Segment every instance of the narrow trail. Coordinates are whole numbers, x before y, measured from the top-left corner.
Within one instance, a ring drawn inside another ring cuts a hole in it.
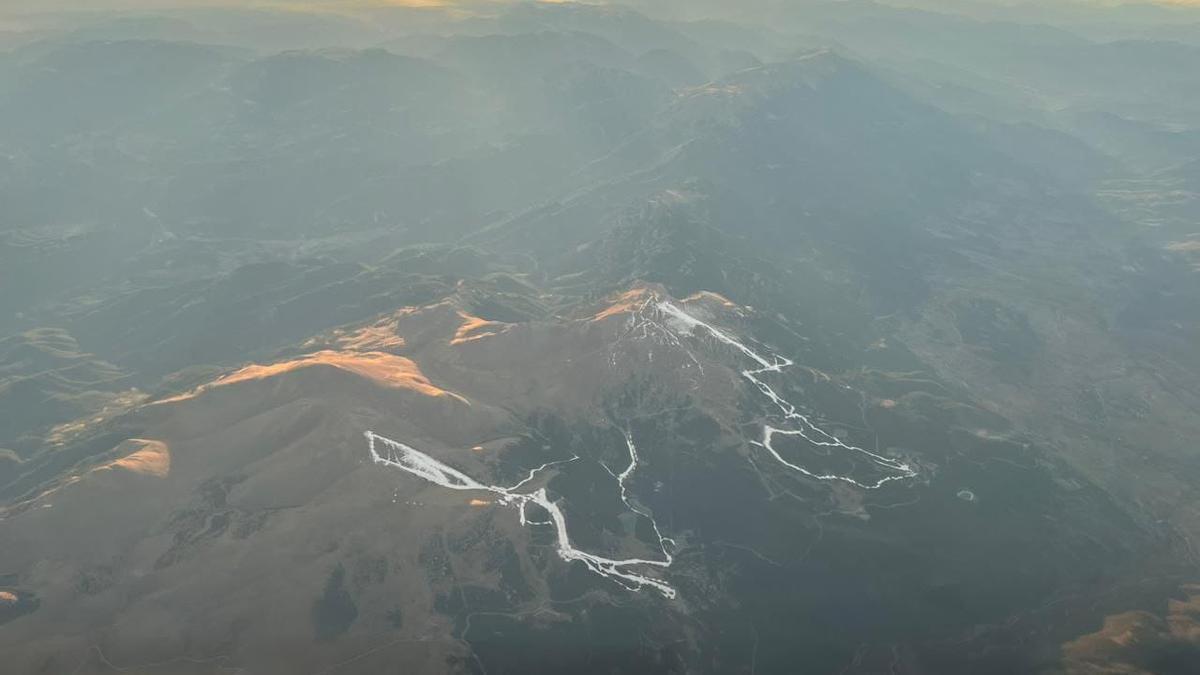
[[[582,551],[571,544],[565,515],[559,506],[550,499],[544,487],[531,492],[517,492],[549,466],[573,462],[579,458],[547,463],[531,471],[528,477],[516,485],[507,487],[483,484],[426,454],[407,445],[367,431],[370,454],[376,464],[400,469],[438,485],[455,490],[488,492],[497,495],[498,503],[517,507],[522,526],[549,524],[555,528],[557,540],[556,552],[563,561],[582,561],[592,572],[613,580],[630,590],[654,589],[670,600],[676,596],[675,589],[662,581],[633,571],[642,566],[668,568],[674,559],[665,547],[668,539],[659,534],[657,523],[653,525],[663,553],[663,560],[651,560],[638,558],[612,559]],[[624,502],[642,516],[647,514],[630,506],[624,482],[637,466],[636,452],[630,440],[631,464],[618,479]],[[532,503],[549,513],[550,521],[530,521],[527,516],[527,508]]]
[[[689,333],[694,333],[696,328],[703,328],[717,340],[734,348],[758,364],[759,368],[742,370],[741,374],[747,379],[778,408],[786,420],[793,423],[796,428],[784,429],[765,424],[761,441],[751,441],[756,445],[763,448],[779,463],[816,480],[845,482],[863,489],[876,489],[890,482],[916,477],[917,471],[908,463],[849,444],[818,427],[793,404],[782,397],[759,377],[767,373],[778,373],[795,364],[790,359],[772,354],[769,359],[717,328],[693,316],[669,301],[659,301],[655,307],[665,315],[676,320]],[[772,439],[776,436],[798,436],[816,446],[841,449],[861,456],[884,472],[892,473],[872,482],[862,482],[852,477],[832,473],[820,474],[783,458],[772,444]]]

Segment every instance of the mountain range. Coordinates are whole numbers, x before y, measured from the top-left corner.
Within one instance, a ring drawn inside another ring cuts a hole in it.
[[[1200,431],[1199,108],[1194,10],[1046,9],[1024,16],[978,3],[920,8],[856,1],[705,8],[526,3],[314,13],[207,9],[27,15],[0,39],[0,592],[0,641],[11,673],[743,672],[948,673],[1188,673],[1200,659],[1196,635],[1197,435]]]

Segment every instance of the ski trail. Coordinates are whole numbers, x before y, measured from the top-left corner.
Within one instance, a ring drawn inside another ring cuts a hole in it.
[[[759,366],[739,371],[798,428],[783,429],[764,424],[762,440],[751,442],[764,449],[779,463],[802,474],[821,481],[840,481],[865,489],[876,489],[890,482],[916,477],[917,473],[908,463],[848,444],[820,428],[759,377],[767,373],[780,373],[795,362],[778,355],[763,356],[727,333],[693,316],[673,302],[652,297],[634,311],[625,335],[640,338],[659,337],[666,340],[668,346],[682,349],[703,373],[701,364],[684,345],[681,333],[692,334],[701,327],[720,342],[734,348]],[[454,490],[487,492],[496,495],[498,503],[517,508],[521,526],[554,526],[556,535],[556,553],[565,562],[579,561],[595,574],[607,578],[634,592],[649,587],[669,599],[676,598],[676,590],[665,582],[637,571],[646,567],[666,569],[675,561],[669,549],[675,546],[674,540],[663,535],[654,517],[635,503],[626,484],[639,466],[639,455],[631,433],[624,434],[630,462],[619,474],[601,464],[617,482],[622,503],[634,513],[650,520],[662,554],[661,560],[635,558],[615,559],[592,554],[574,547],[571,543],[565,515],[543,487],[531,492],[518,491],[549,467],[576,461],[579,457],[546,463],[530,471],[524,479],[510,487],[485,484],[409,445],[366,431],[372,461],[378,465],[400,469],[433,484]],[[819,474],[784,458],[772,445],[772,439],[778,435],[797,436],[814,445],[837,448],[863,456],[882,469],[893,473],[874,482],[861,482],[851,477],[837,474]],[[650,309],[675,321],[686,330],[681,332],[645,316]],[[529,504],[537,505],[549,514],[549,521],[535,521],[526,517]]]
[[[811,478],[823,481],[841,481],[865,489],[876,489],[890,482],[914,477],[918,474],[908,463],[848,444],[818,427],[809,418],[798,411],[795,405],[784,399],[759,377],[767,373],[778,373],[795,364],[789,359],[773,354],[770,361],[746,345],[717,328],[691,315],[670,301],[660,300],[655,306],[657,310],[680,323],[692,334],[696,328],[703,328],[719,341],[736,349],[759,365],[757,369],[742,370],[741,374],[756,386],[783,414],[784,418],[797,424],[797,429],[783,429],[764,424],[763,440],[751,442],[763,448],[780,463]],[[834,474],[818,474],[802,466],[784,459],[772,445],[772,440],[776,435],[797,436],[816,446],[840,448],[848,452],[860,454],[879,467],[895,474],[883,477],[874,482],[861,482],[851,477]]]
[[[622,502],[633,512],[648,519],[652,525],[660,547],[666,559],[666,564],[669,565],[674,558],[668,553],[666,543],[670,542],[674,546],[674,540],[661,534],[656,520],[649,514],[631,502],[626,483],[637,467],[638,461],[637,450],[631,435],[627,430],[624,437],[630,454],[630,464],[620,475],[613,474],[617,479],[620,490]],[[604,468],[612,475],[612,471],[605,466]]]
[[[637,466],[636,450],[630,437],[626,436],[631,455],[631,464],[618,479],[623,502],[637,513],[651,519],[664,556],[664,560],[650,560],[637,558],[619,559],[606,558],[577,549],[571,544],[565,516],[557,504],[550,500],[544,487],[529,493],[516,492],[549,466],[576,461],[578,457],[544,464],[530,472],[529,476],[516,485],[508,488],[480,483],[465,474],[410,446],[367,431],[365,435],[368,441],[371,458],[375,464],[400,469],[434,484],[455,490],[488,492],[497,495],[498,503],[517,507],[521,525],[554,525],[557,541],[556,550],[562,561],[581,561],[594,573],[612,580],[630,590],[637,591],[647,587],[654,589],[666,598],[673,599],[676,595],[675,589],[662,581],[636,572],[634,568],[647,566],[667,569],[674,559],[667,550],[665,542],[670,541],[659,533],[657,523],[645,513],[630,505],[624,482]],[[550,521],[530,521],[525,513],[529,504],[536,504],[549,514]],[[382,445],[385,451],[381,454],[377,445]]]

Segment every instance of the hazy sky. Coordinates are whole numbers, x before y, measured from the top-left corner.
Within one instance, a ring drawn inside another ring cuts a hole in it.
[[[314,9],[331,10],[386,6],[429,6],[474,4],[511,1],[507,0],[32,0],[0,0],[0,16],[14,16],[62,10],[113,10],[146,9],[155,10],[211,7]],[[1039,0],[1038,5],[1093,5],[1098,7],[1119,4],[1185,5],[1200,8],[1200,0]],[[1032,4],[1027,0],[958,0],[966,7],[972,5],[1013,5]],[[652,8],[661,3],[656,0],[618,0],[615,4]],[[876,0],[885,4],[912,5],[931,5],[923,0]],[[604,0],[584,0],[592,4],[604,4]],[[728,0],[734,5],[745,0]],[[935,6],[946,7],[945,1]]]
[[[61,9],[104,9],[175,8],[205,6],[267,7],[292,6],[352,7],[397,5],[404,6],[420,6],[454,4],[455,0],[238,0],[38,0],[32,3],[27,0],[0,0],[0,10],[25,12]],[[1200,0],[1124,0],[1128,4],[1152,2],[1159,4],[1179,4],[1200,5]],[[1048,0],[1052,2],[1078,4],[1120,4],[1123,0]],[[1020,0],[963,0],[963,2],[986,2],[993,1],[997,4],[1022,4]],[[638,0],[626,0],[618,4],[639,5]]]
[[[80,10],[171,9],[201,7],[275,8],[282,7],[293,8],[316,7],[336,8],[341,7],[348,8],[395,5],[400,6],[422,6],[448,4],[442,0],[244,0],[240,1],[228,0],[37,0],[33,2],[26,0],[0,0],[0,13],[30,13],[61,10]]]
[[[204,6],[254,7],[304,6],[351,7],[397,5],[404,6],[418,6],[447,4],[441,0],[244,0],[240,1],[232,0],[42,0],[32,3],[27,0],[0,0],[0,8],[12,11],[43,11],[59,9],[105,9],[180,8]]]

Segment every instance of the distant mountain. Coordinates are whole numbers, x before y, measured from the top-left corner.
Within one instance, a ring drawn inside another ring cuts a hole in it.
[[[146,40],[43,43],[22,48],[9,62],[0,83],[4,91],[0,112],[7,144],[41,149],[50,142],[82,134],[129,133],[173,113],[198,91],[219,81],[234,58],[229,50],[195,44]]]
[[[547,252],[577,245],[617,223],[622,209],[657,194],[699,192],[712,198],[709,217],[714,226],[797,256],[814,256],[831,271],[849,266],[870,281],[884,307],[918,302],[933,268],[956,264],[963,246],[985,255],[1010,255],[1032,237],[1052,243],[1078,236],[1069,224],[1080,212],[1102,219],[1079,193],[1046,182],[1045,176],[989,143],[990,139],[941,111],[918,102],[851,61],[826,51],[789,63],[748,70],[711,85],[685,91],[651,125],[587,168],[592,184],[561,201],[516,216],[479,235],[510,248]]]
[[[0,446],[15,450],[19,458],[27,459],[39,450],[43,439],[60,436],[65,430],[59,426],[73,421],[80,425],[83,418],[100,412],[99,419],[141,399],[141,394],[130,388],[129,375],[112,364],[84,351],[70,334],[57,329],[39,329],[0,340],[0,403],[4,412],[0,415]],[[13,475],[2,475],[6,483]]]

